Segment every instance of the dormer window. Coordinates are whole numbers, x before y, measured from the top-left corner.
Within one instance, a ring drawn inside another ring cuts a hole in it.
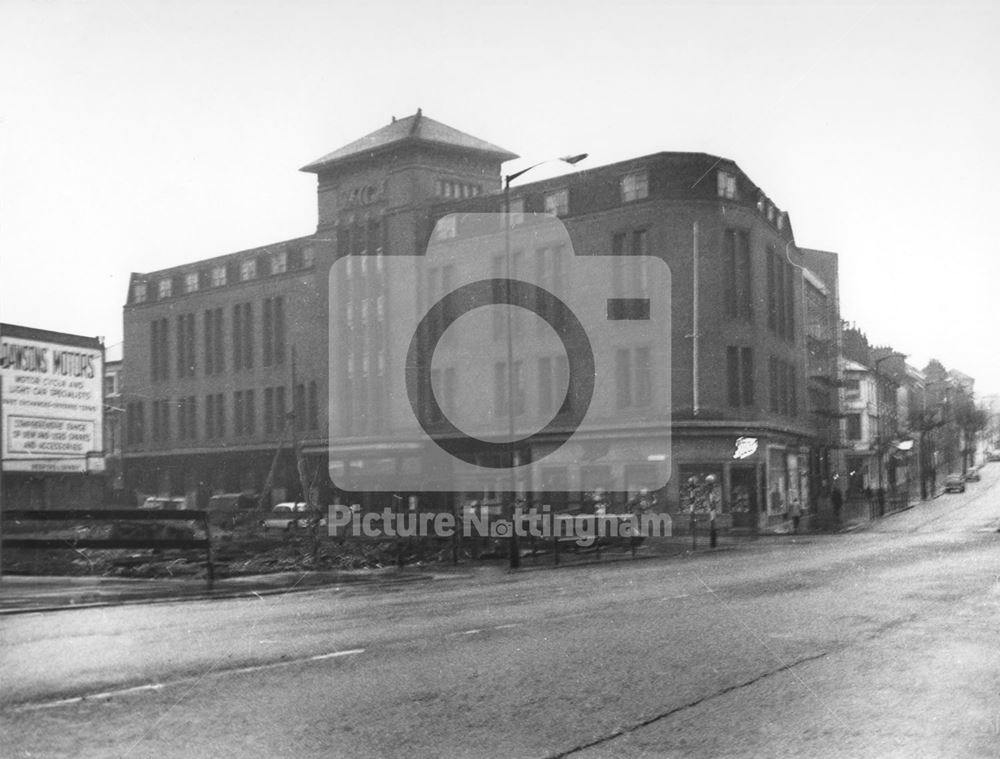
[[[284,251],[275,252],[271,257],[271,274],[281,274],[287,272],[287,253]]]
[[[769,222],[773,222],[775,217],[775,208],[773,204],[769,203],[768,202],[767,207],[766,217]]]
[[[776,224],[778,231],[783,230],[787,217],[787,212],[780,212],[777,216]]]
[[[145,303],[147,300],[147,287],[146,283],[138,283],[134,285],[133,292],[133,303]]]
[[[158,298],[162,299],[171,297],[172,293],[172,279],[168,278],[159,280],[158,285]]]
[[[225,286],[227,282],[227,274],[225,266],[217,266],[212,268],[211,273],[211,283],[213,287],[218,287]]]
[[[193,293],[198,291],[199,287],[199,274],[196,272],[190,272],[185,275],[185,293]]]
[[[255,279],[257,276],[257,263],[256,259],[248,259],[240,262],[240,279],[245,282]]]
[[[620,185],[622,202],[629,202],[644,199],[648,197],[648,172],[644,170],[629,173],[622,177],[620,181]]]
[[[567,189],[560,189],[546,194],[544,198],[544,209],[546,213],[561,217],[568,214],[569,196]]]
[[[717,174],[717,191],[718,197],[728,199],[736,199],[737,195],[737,189],[736,176],[732,173],[720,170]]]

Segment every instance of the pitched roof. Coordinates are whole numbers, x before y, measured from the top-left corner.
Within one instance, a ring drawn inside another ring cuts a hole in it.
[[[343,160],[371,156],[386,149],[414,143],[427,143],[483,153],[492,155],[504,161],[519,157],[500,147],[455,129],[447,125],[424,116],[419,108],[415,114],[398,120],[394,117],[391,123],[320,158],[303,167],[302,171],[315,173]]]

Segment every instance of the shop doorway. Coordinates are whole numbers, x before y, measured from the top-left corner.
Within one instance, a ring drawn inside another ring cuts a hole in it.
[[[732,515],[732,527],[737,528],[753,529],[757,524],[759,507],[757,481],[757,470],[755,466],[731,466],[730,471],[730,511]]]

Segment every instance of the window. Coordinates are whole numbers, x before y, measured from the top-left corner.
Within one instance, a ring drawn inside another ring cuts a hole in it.
[[[772,356],[769,361],[770,379],[770,408],[772,412],[792,416],[797,416],[798,410],[797,372],[793,363],[784,361]]]
[[[506,279],[505,258],[503,254],[492,256],[491,271],[492,282],[491,286],[493,303],[505,303],[505,294],[502,280]],[[491,308],[492,316],[492,332],[494,340],[501,339],[506,334],[506,314],[503,307],[495,307]]]
[[[632,405],[631,379],[630,351],[627,349],[617,349],[616,354],[615,372],[616,380],[616,393],[617,407],[620,409],[626,408]]]
[[[183,314],[178,316],[177,321],[176,343],[177,347],[177,375],[180,378],[195,376],[195,321],[194,314]]]
[[[178,438],[182,440],[194,439],[197,437],[196,422],[196,401],[194,396],[181,397],[178,402]]]
[[[272,254],[270,259],[271,271],[272,274],[281,274],[287,272],[287,253],[284,251],[279,251]]]
[[[193,293],[198,291],[199,287],[199,274],[196,272],[190,272],[185,275],[185,293]]]
[[[222,373],[224,368],[223,320],[222,307],[207,309],[204,313],[204,338],[205,370],[206,376]]]
[[[635,397],[635,405],[639,407],[649,406],[652,402],[652,374],[650,350],[648,347],[638,347],[634,351]]]
[[[315,249],[308,247],[302,250],[302,268],[312,268],[315,264]]]
[[[266,433],[279,433],[284,430],[285,416],[285,390],[284,386],[264,388],[264,424]]]
[[[263,366],[269,366],[283,364],[285,357],[285,318],[283,302],[283,296],[277,296],[265,299],[263,313]]]
[[[723,286],[722,290],[724,313],[730,318],[752,321],[752,278],[749,233],[744,230],[729,229],[725,231],[723,257]]]
[[[524,223],[524,217],[525,203],[523,198],[510,200],[509,212],[510,218],[510,226],[517,226]]]
[[[126,409],[127,425],[126,437],[129,444],[140,444],[144,442],[145,432],[145,405],[143,401],[128,402]]]
[[[545,194],[544,199],[544,209],[546,213],[561,217],[567,215],[569,211],[569,194],[568,189],[561,189]]]
[[[506,417],[508,413],[508,382],[513,386],[514,405],[513,412],[516,416],[525,412],[525,394],[523,380],[523,364],[520,360],[513,362],[512,376],[508,379],[506,362],[496,362],[494,369],[494,414],[497,418]]]
[[[293,412],[295,429],[300,431],[305,429],[306,419],[306,385],[303,383],[298,383],[293,388]]]
[[[768,327],[780,336],[789,340],[794,341],[795,318],[794,275],[792,264],[776,252],[772,246],[767,251],[768,313]]]
[[[151,379],[155,381],[166,380],[169,376],[169,326],[168,319],[164,318],[156,319],[151,322],[150,348],[151,370]]]
[[[845,392],[848,396],[860,396],[860,380],[856,379],[849,379],[844,382]]]
[[[255,428],[254,390],[234,391],[233,419],[234,434],[240,436],[253,436]]]
[[[728,199],[736,199],[737,195],[737,191],[736,176],[726,171],[718,171],[717,176],[717,193],[718,197]]]
[[[620,181],[621,197],[623,202],[629,202],[644,199],[648,197],[648,171],[637,171],[625,175]]]
[[[240,262],[240,280],[245,282],[255,279],[257,276],[257,263],[256,259],[248,259]]]
[[[769,359],[769,367],[770,409],[771,413],[778,413],[780,410],[778,371],[778,361],[773,355]]]
[[[612,291],[616,297],[636,297],[648,293],[649,274],[646,261],[640,259],[632,265],[626,266],[613,265],[611,273],[612,279]],[[647,230],[642,229],[629,232],[623,232],[612,235],[612,256],[644,256],[649,254]]]
[[[554,403],[553,405],[554,390],[552,384],[552,361],[550,357],[540,357],[538,363],[538,409],[539,415],[543,416],[550,415],[553,411]]]
[[[233,360],[233,370],[249,369],[253,367],[253,316],[251,303],[234,304],[233,311],[232,338]]]
[[[162,299],[171,297],[172,293],[172,285],[173,283],[171,278],[163,278],[158,283],[158,298]]]
[[[753,349],[749,347],[742,347],[741,352],[742,386],[742,396],[743,405],[748,406],[754,406],[756,402],[755,395],[755,381],[754,372]]]
[[[440,240],[450,239],[456,237],[457,231],[457,215],[450,214],[442,218],[437,221],[434,232],[435,239]]]
[[[152,440],[156,442],[165,442],[169,440],[170,434],[170,402],[165,400],[157,400],[152,403],[153,418],[152,419]]]
[[[206,414],[205,418],[206,426],[205,432],[208,439],[225,437],[225,420],[224,397],[222,393],[215,394],[210,394],[206,396]]]
[[[848,414],[846,417],[846,435],[848,440],[854,441],[858,441],[862,439],[862,435],[861,418],[860,414]]]
[[[225,266],[216,266],[211,269],[211,286],[216,287],[225,286],[227,282],[227,271]]]
[[[136,283],[133,288],[133,303],[145,303],[147,300],[147,287],[146,283]]]
[[[741,406],[742,397],[740,387],[739,349],[730,345],[727,349],[727,374],[728,402],[731,407],[737,407]]]
[[[733,407],[753,406],[755,402],[754,383],[753,353],[752,348],[746,347],[728,346],[727,351],[727,393],[729,405]]]
[[[652,404],[652,366],[650,349],[644,346],[631,349],[623,348],[616,351],[615,360],[616,404],[619,409],[631,407],[644,407]]]

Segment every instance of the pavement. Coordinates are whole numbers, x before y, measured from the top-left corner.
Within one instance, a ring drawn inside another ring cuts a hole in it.
[[[91,576],[32,576],[7,574],[0,577],[0,615],[33,613],[129,604],[161,603],[274,595],[318,588],[371,588],[452,578],[509,573],[507,559],[484,559],[475,562],[414,564],[403,567],[332,571],[295,571],[219,578],[210,591],[203,578],[134,578]],[[634,554],[621,546],[575,550],[572,546],[561,549],[558,566],[550,549],[535,553],[522,546],[521,572],[543,571],[626,561],[691,557],[746,548],[780,539],[793,540],[802,539],[813,533],[803,532],[796,534],[780,527],[756,536],[719,535],[716,548],[709,548],[709,537],[700,531],[693,551],[691,537],[683,534],[663,539],[647,539]],[[841,524],[838,532],[851,532],[876,524],[882,520],[859,519]],[[885,515],[884,520],[927,502],[915,499],[908,507]],[[928,500],[940,497],[942,490]]]
[[[35,613],[131,604],[162,603],[274,595],[307,590],[319,587],[351,589],[371,588],[464,577],[480,577],[510,572],[507,559],[484,559],[474,562],[419,564],[397,567],[334,571],[294,571],[218,578],[210,591],[203,578],[132,578],[97,576],[36,576],[6,574],[0,577],[0,615]],[[690,536],[683,535],[662,539],[647,539],[632,556],[630,549],[617,546],[575,551],[572,547],[561,548],[557,565],[551,551],[534,552],[524,547],[519,572],[533,572],[629,561],[700,556],[731,550],[753,542],[753,538],[719,535],[716,548],[709,548],[709,536],[700,534],[693,551]]]

